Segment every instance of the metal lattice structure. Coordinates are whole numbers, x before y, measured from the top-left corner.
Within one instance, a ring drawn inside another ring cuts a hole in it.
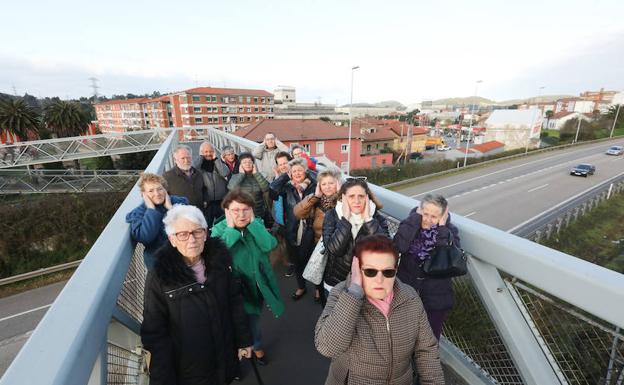
[[[624,344],[621,330],[624,326],[624,276],[601,267],[454,214],[453,221],[459,228],[463,247],[468,253],[468,275],[454,280],[456,304],[446,324],[440,347],[449,382],[475,384],[580,384],[623,385]],[[53,384],[113,383],[128,384],[139,383],[142,377],[139,330],[142,314],[142,300],[145,275],[141,248],[131,243],[124,215],[141,201],[137,190],[133,190],[122,205],[1,381],[2,384],[24,383]],[[208,138],[218,149],[228,143],[239,151],[251,147],[254,143],[227,133],[207,129],[186,131],[180,136],[172,135],[158,153],[146,171],[160,173],[171,165],[170,152],[180,139]],[[370,187],[383,203],[383,214],[387,215],[392,235],[417,201],[374,185]],[[36,371],[31,370],[32,362],[46,363]]]
[[[67,169],[57,170],[49,170],[41,169],[37,170],[21,169],[0,170],[0,194],[48,193],[72,193],[95,192],[117,192],[128,191],[136,183],[141,171],[135,170],[71,170]]]
[[[154,150],[158,149],[171,133],[171,129],[158,129],[156,130],[132,131],[121,133],[114,133],[55,139],[31,141],[9,145],[0,145],[0,168],[5,168],[71,160]]]

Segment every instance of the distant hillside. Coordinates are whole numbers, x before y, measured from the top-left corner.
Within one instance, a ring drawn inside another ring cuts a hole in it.
[[[451,105],[474,104],[478,103],[482,105],[487,105],[496,104],[496,102],[483,97],[473,96],[465,97],[446,98],[432,101],[434,105]]]
[[[521,104],[525,103],[530,100],[531,103],[540,102],[553,102],[559,99],[576,97],[572,95],[542,95],[544,96],[525,98],[527,99],[517,99],[502,101],[495,104],[503,106],[506,105]]]

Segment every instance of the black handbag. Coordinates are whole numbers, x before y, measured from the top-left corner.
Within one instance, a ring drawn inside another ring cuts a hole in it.
[[[454,244],[452,232],[449,229],[449,237],[448,244],[437,246],[433,251],[431,257],[424,262],[423,266],[423,270],[427,276],[434,278],[450,278],[467,274],[467,257],[463,249],[459,248]]]

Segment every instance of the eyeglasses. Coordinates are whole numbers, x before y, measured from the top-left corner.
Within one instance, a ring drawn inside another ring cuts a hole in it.
[[[397,270],[395,269],[389,269],[379,270],[371,268],[366,268],[362,269],[362,271],[367,278],[373,278],[377,276],[380,271],[384,277],[387,278],[391,278],[395,277]]]
[[[204,236],[207,230],[203,228],[199,228],[192,231],[184,231],[178,232],[174,234],[176,238],[180,241],[187,241],[192,233],[194,239],[198,239]]]
[[[251,212],[252,209],[251,208],[248,208],[244,209],[230,209],[230,212],[234,213],[236,215],[246,214],[250,212]]]

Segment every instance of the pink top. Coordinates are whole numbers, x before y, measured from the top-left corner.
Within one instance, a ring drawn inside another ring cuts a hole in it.
[[[205,273],[205,267],[203,259],[200,259],[199,261],[194,264],[190,266],[194,273],[196,281],[199,283],[203,284],[206,280]]]
[[[392,291],[388,293],[388,295],[383,299],[375,299],[368,296],[367,295],[367,300],[379,310],[385,317],[387,319],[389,314],[390,308],[394,295],[393,291]]]

